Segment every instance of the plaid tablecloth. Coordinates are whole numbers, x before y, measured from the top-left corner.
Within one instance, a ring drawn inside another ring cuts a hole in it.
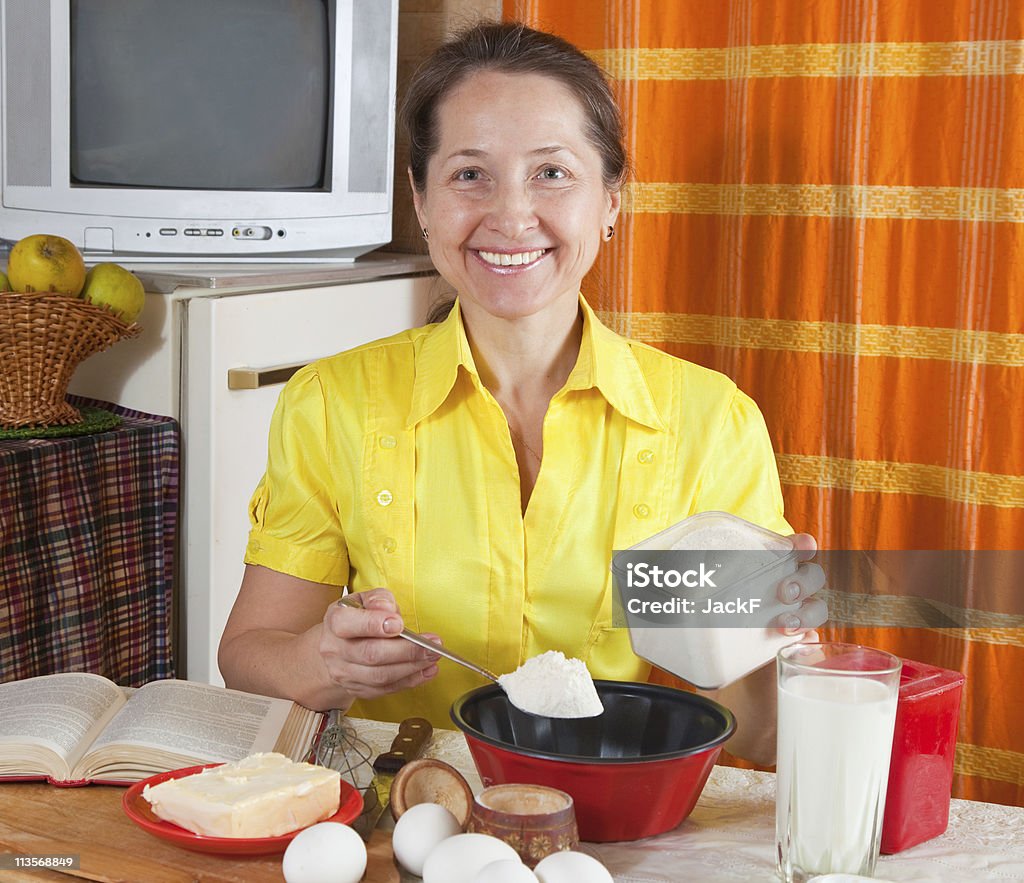
[[[124,686],[139,686],[151,680],[174,676],[172,591],[174,571],[179,481],[179,433],[176,421],[88,399],[70,397],[74,403],[105,407],[124,419],[115,430],[71,438],[0,441],[0,682],[63,671],[90,671],[107,677]]]

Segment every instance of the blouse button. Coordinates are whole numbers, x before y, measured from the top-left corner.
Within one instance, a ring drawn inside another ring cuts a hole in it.
[[[390,505],[393,501],[393,496],[391,492],[385,489],[379,492],[376,497],[378,504],[383,507]]]
[[[380,437],[379,442],[380,447],[384,449],[394,449],[397,445],[397,439],[391,435],[384,435]]]
[[[385,553],[392,554],[397,550],[397,543],[395,539],[391,537],[386,537],[383,541],[383,548]]]
[[[637,518],[644,519],[650,516],[650,508],[646,504],[640,503],[634,506],[633,510],[634,514]]]
[[[639,452],[637,456],[638,461],[642,464],[649,464],[654,462],[655,456],[654,452],[648,449],[644,449]]]

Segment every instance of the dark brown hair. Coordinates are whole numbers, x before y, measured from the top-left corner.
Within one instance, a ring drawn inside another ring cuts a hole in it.
[[[600,67],[572,44],[557,36],[530,28],[518,22],[483,22],[462,31],[440,47],[418,68],[405,94],[398,117],[409,137],[410,166],[414,188],[421,193],[425,189],[427,166],[438,145],[437,110],[442,100],[470,74],[483,70],[514,74],[540,74],[559,80],[579,99],[587,120],[587,137],[601,155],[604,184],[609,191],[617,191],[623,184],[628,174],[628,160],[623,143],[620,113]]]

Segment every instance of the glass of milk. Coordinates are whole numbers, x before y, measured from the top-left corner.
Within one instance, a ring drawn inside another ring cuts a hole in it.
[[[821,874],[836,873],[871,876],[878,858],[900,678],[901,661],[889,653],[857,645],[834,643],[802,643],[785,647],[777,654],[778,712],[776,831],[777,872],[786,883],[804,881]]]

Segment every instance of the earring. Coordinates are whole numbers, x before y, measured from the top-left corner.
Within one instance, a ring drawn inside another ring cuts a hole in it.
[[[429,235],[428,231],[426,227],[422,227],[424,228],[421,228],[421,232],[422,236],[425,241],[429,241]]]
[[[613,238],[615,230],[614,226],[609,225],[606,229],[605,241],[609,241]]]

